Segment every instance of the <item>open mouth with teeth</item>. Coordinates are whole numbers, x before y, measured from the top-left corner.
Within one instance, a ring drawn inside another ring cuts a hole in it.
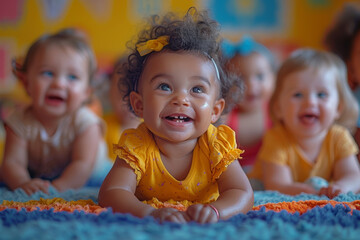
[[[166,116],[168,117],[164,117],[168,120],[176,122],[188,122],[192,120],[192,119],[186,116]]]
[[[306,124],[310,124],[315,122],[318,118],[318,116],[314,114],[305,114],[301,116],[300,117],[301,122],[305,123]]]

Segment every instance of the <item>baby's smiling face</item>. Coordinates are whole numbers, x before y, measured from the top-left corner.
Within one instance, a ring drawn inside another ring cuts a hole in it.
[[[157,137],[172,142],[180,142],[192,139],[196,139],[206,131],[210,124],[216,122],[220,116],[225,104],[224,100],[219,98],[219,83],[214,65],[208,57],[186,52],[178,53],[165,51],[160,53],[154,53],[146,60],[146,64],[139,82],[138,93],[131,92],[131,104],[136,114],[143,118],[145,123],[151,132]]]
[[[268,59],[264,56],[256,52],[251,53],[251,54],[244,56],[237,54],[232,59],[228,64],[227,69],[233,72],[243,80],[245,85],[244,98],[238,103],[238,107],[245,112],[250,112],[259,109],[263,110],[264,103],[266,103],[270,98],[274,88],[275,79],[275,75],[273,71],[270,63]]]
[[[291,73],[284,78],[282,88],[278,97],[275,103],[277,118],[284,124],[285,128],[291,132],[296,137],[312,137],[326,134],[329,128],[340,115],[339,102],[339,95],[336,83],[335,75],[331,70],[326,72],[310,68]]]
[[[25,75],[25,82],[27,90],[32,99],[33,108],[39,119],[45,118],[60,118],[75,111],[89,98],[91,90],[89,83],[89,66],[87,57],[72,48],[65,46],[61,46],[54,44],[41,47],[34,57]]]

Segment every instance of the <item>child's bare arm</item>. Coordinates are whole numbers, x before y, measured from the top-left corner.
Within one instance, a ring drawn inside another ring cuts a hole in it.
[[[108,175],[105,179],[99,191],[99,204],[103,207],[111,207],[115,212],[128,213],[141,218],[150,215],[161,222],[168,221],[180,223],[184,223],[189,220],[188,216],[184,213],[172,208],[166,208],[156,209],[148,205],[143,203],[135,196],[136,184],[136,176],[133,169],[123,160],[117,159],[114,164]]]
[[[104,181],[100,189],[99,194],[99,204],[103,207],[111,207],[116,212],[126,213],[130,213],[135,216],[140,217],[144,217],[150,214],[154,209],[154,208],[139,201],[135,195],[136,185],[136,175],[134,171],[124,160],[117,158],[112,168],[107,176]]]
[[[83,186],[89,178],[93,170],[95,164],[98,148],[99,150],[99,144],[102,138],[101,129],[99,125],[94,125],[87,128],[75,141],[73,147],[72,159],[71,163],[67,166],[63,172],[60,177],[52,181],[52,185],[60,191],[75,188],[79,188]]]
[[[360,171],[359,164],[355,155],[352,155],[348,157],[343,159],[336,162],[334,166],[333,179],[334,180],[332,184],[331,185],[337,186],[340,190],[341,193],[344,193],[352,191],[352,192],[357,193],[360,191]]]
[[[228,166],[226,171],[222,173],[218,181],[219,192],[219,196],[217,200],[210,204],[218,210],[220,219],[227,219],[230,217],[240,213],[245,213],[252,209],[254,201],[254,197],[252,188],[247,177],[241,167],[238,161],[234,161],[233,163]],[[205,219],[209,222],[213,222],[214,216],[216,217],[216,212],[212,209],[208,207],[206,208],[197,208],[200,213],[195,212],[197,211],[192,212],[196,205],[188,210],[188,215],[194,220],[202,223],[207,221]]]
[[[317,191],[311,186],[305,183],[298,182],[294,182],[291,172],[288,166],[277,164],[262,161],[263,182],[266,190],[271,190],[278,191],[284,194],[292,195],[296,195],[302,193],[317,194]]]
[[[1,174],[6,184],[9,188],[13,190],[19,187],[25,183],[31,180],[29,173],[27,169],[27,144],[25,140],[15,134],[9,127],[5,125],[6,134],[5,147],[3,161],[1,168]]]

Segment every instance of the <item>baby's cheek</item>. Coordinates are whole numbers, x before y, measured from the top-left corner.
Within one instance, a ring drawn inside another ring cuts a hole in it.
[[[199,105],[200,110],[201,109],[205,109],[209,107],[209,103],[207,101],[202,103]]]

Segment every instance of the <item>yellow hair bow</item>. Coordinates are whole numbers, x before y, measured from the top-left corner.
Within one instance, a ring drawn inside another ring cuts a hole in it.
[[[169,36],[161,36],[156,39],[149,40],[146,42],[137,44],[136,46],[137,48],[138,53],[139,51],[140,56],[143,56],[148,54],[154,51],[161,51],[165,45],[166,46],[168,44]]]

